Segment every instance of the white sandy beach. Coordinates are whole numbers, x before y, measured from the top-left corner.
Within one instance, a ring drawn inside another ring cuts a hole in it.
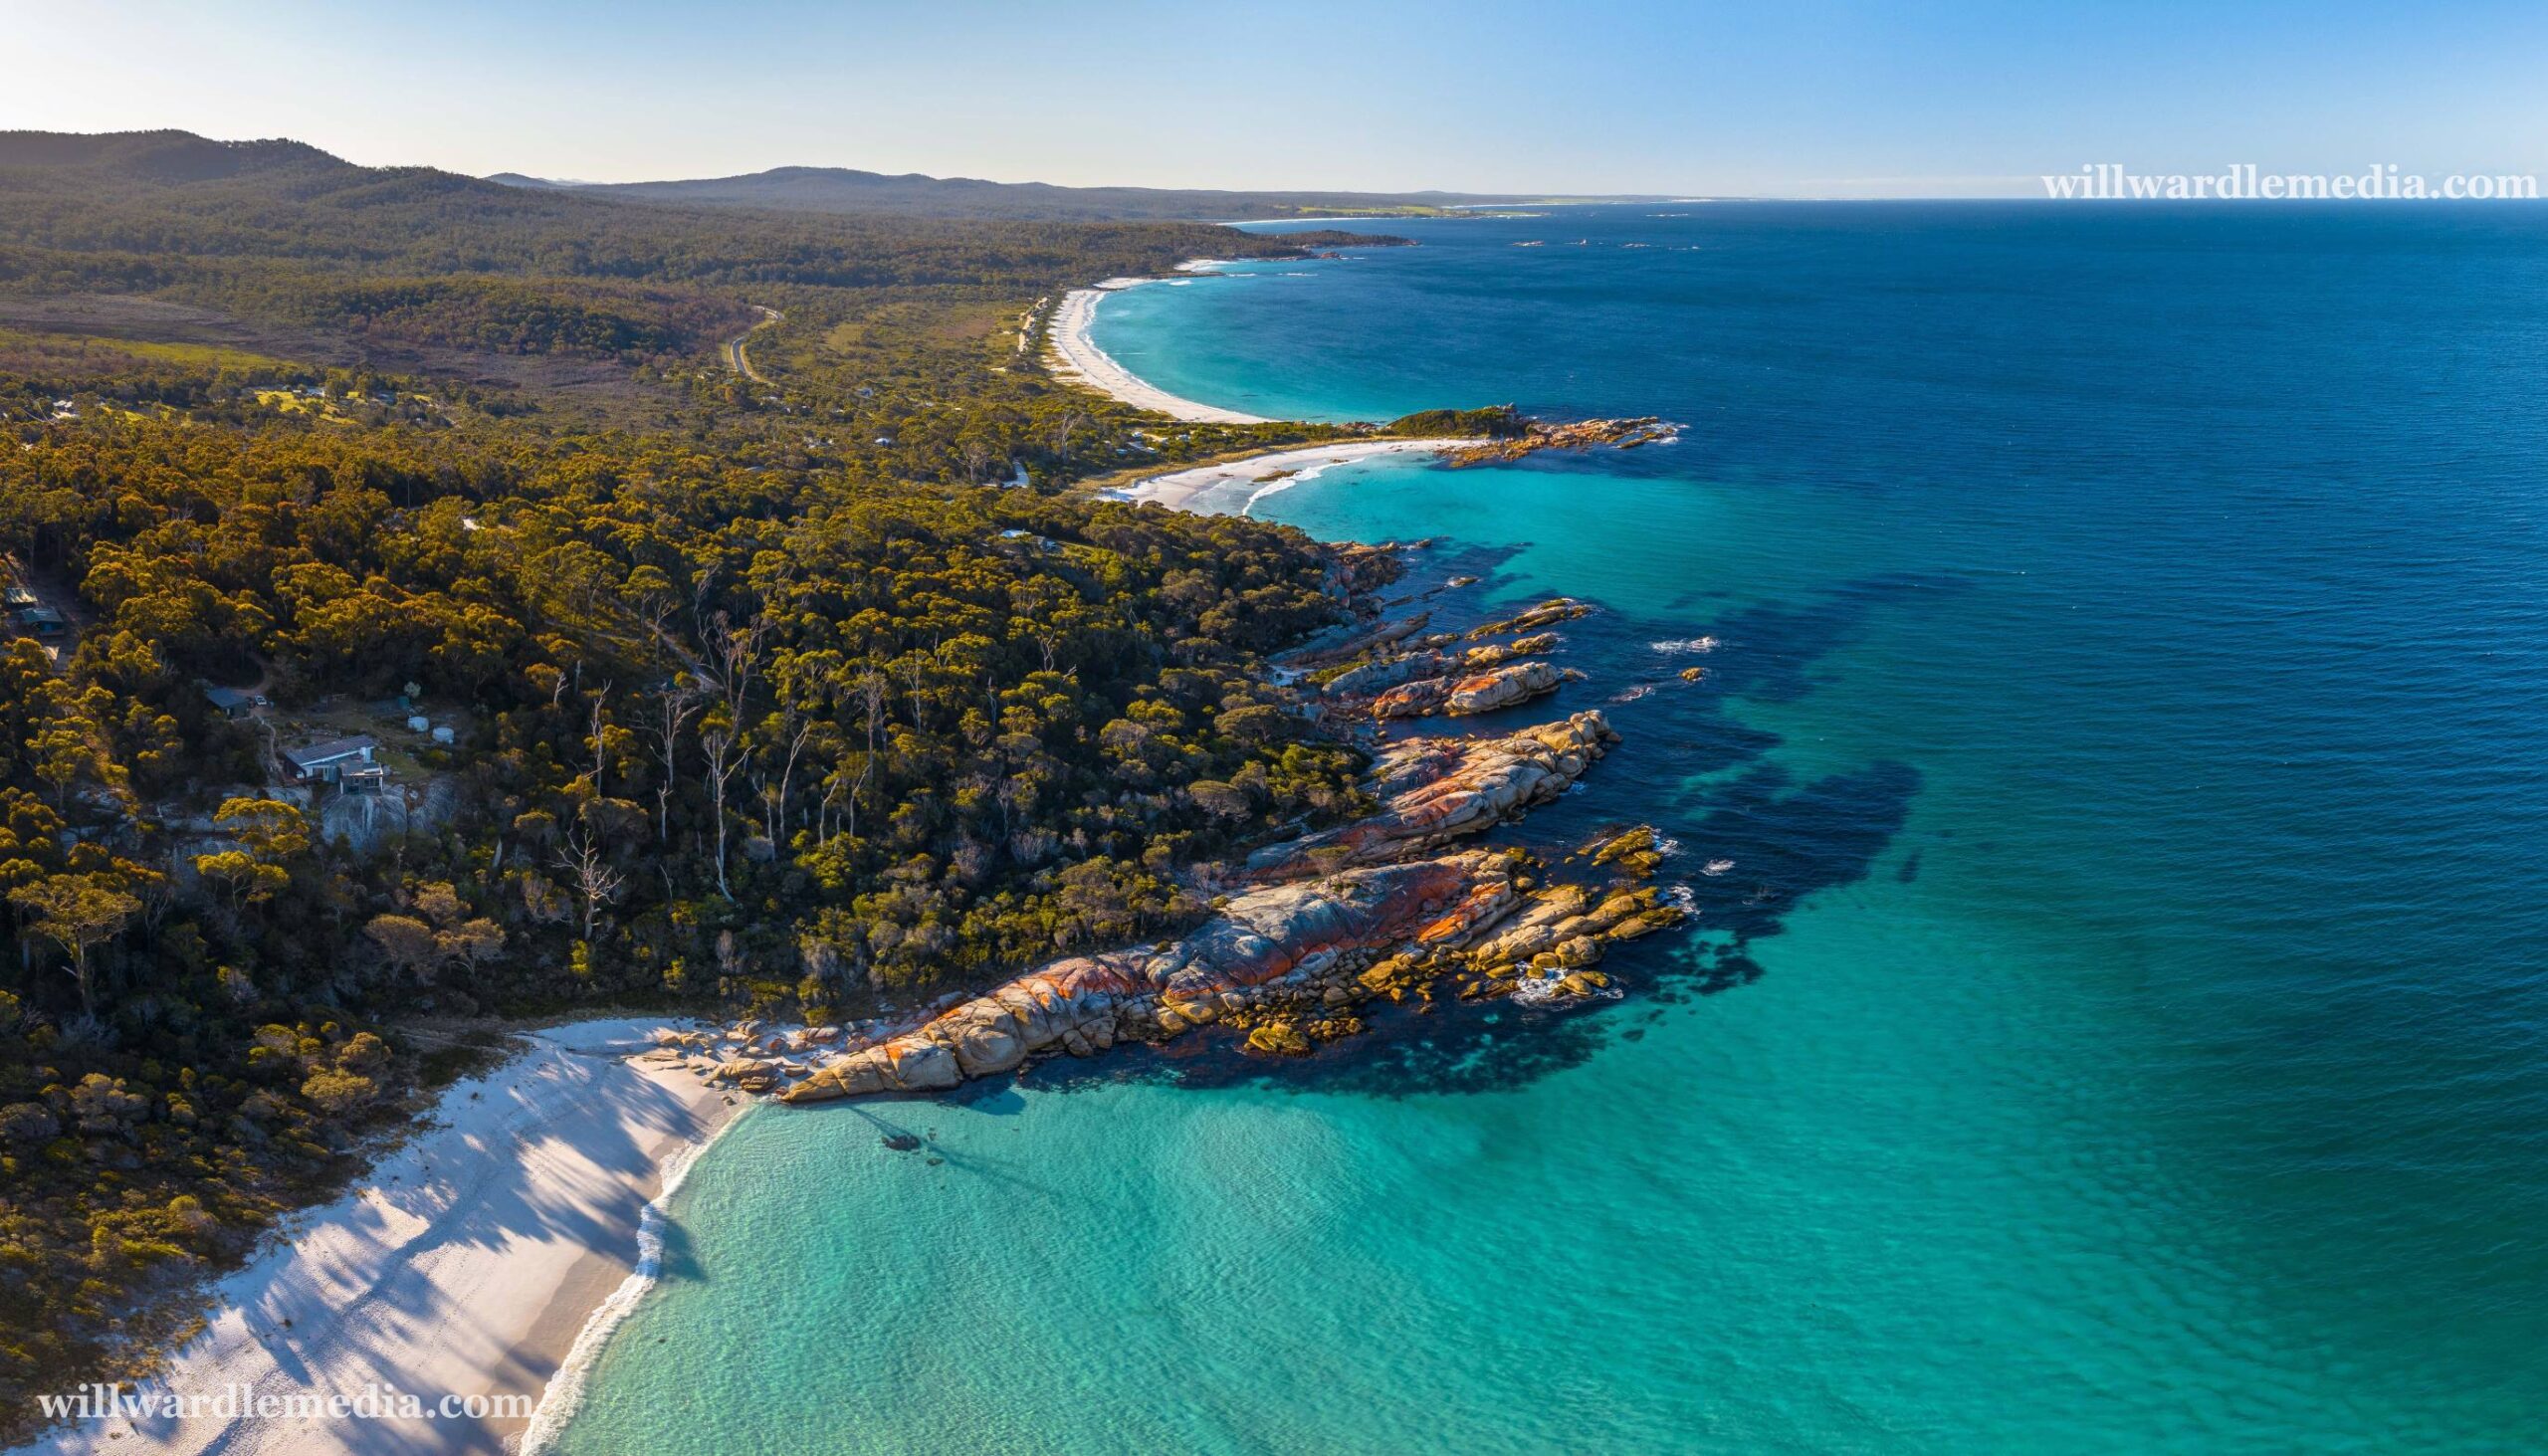
[[[1261,417],[1205,405],[1168,393],[1132,373],[1094,344],[1089,332],[1098,305],[1107,294],[1151,282],[1141,278],[1117,278],[1067,294],[1056,310],[1048,330],[1055,373],[1076,379],[1123,402],[1188,422],[1246,424],[1265,422]]]
[[[1263,496],[1337,465],[1393,454],[1434,454],[1453,448],[1487,443],[1471,438],[1350,440],[1290,448],[1236,460],[1176,470],[1100,492],[1107,499],[1139,503],[1155,503],[1173,510],[1210,509],[1228,499],[1230,487],[1254,486],[1234,512],[1242,515]]]
[[[297,1219],[295,1236],[219,1286],[220,1311],[147,1390],[214,1399],[234,1384],[254,1396],[362,1396],[371,1384],[416,1396],[430,1412],[444,1396],[540,1396],[597,1308],[631,1298],[641,1219],[669,1169],[678,1169],[738,1111],[743,1100],[676,1067],[629,1060],[649,1048],[659,1019],[591,1021],[531,1034],[529,1053],[445,1093],[435,1126],[383,1161],[352,1194]],[[500,1453],[527,1425],[512,1418],[243,1419],[211,1414],[188,1419],[99,1420],[62,1428],[29,1450],[66,1453]]]

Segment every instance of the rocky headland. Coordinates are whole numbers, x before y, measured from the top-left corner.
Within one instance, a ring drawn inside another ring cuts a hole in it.
[[[1093,1056],[1124,1042],[1157,1044],[1212,1026],[1255,1055],[1303,1055],[1362,1030],[1368,1004],[1506,998],[1542,1006],[1618,994],[1599,965],[1611,944],[1678,925],[1686,918],[1654,882],[1662,857],[1651,829],[1631,828],[1550,858],[1521,847],[1476,847],[1475,839],[1566,793],[1620,739],[1601,713],[1590,710],[1517,728],[1375,742],[1364,785],[1372,807],[1350,822],[1188,873],[1189,889],[1212,902],[1210,918],[1174,940],[1058,958],[986,991],[852,1025],[668,1032],[656,1056],[704,1079],[796,1105],[880,1094],[937,1093],[1052,1055]],[[1373,621],[1370,592],[1392,575],[1399,548],[1340,548],[1333,586],[1367,621],[1288,655],[1277,665],[1308,717],[1363,736],[1390,719],[1481,714],[1531,701],[1583,676],[1548,659],[1563,643],[1553,626],[1591,613],[1590,604],[1559,597],[1464,631],[1432,631],[1430,613]]]
[[[1443,450],[1438,457],[1445,466],[1459,468],[1511,462],[1543,450],[1580,450],[1602,446],[1625,450],[1651,444],[1669,444],[1677,440],[1680,426],[1651,416],[1555,423],[1535,420],[1522,421],[1519,433]]]
[[[947,1010],[922,1026],[844,1055],[786,1089],[781,1100],[801,1104],[876,1093],[943,1091],[970,1078],[1007,1073],[1042,1052],[1094,1055],[1121,1040],[1161,1041],[1215,1022],[1243,1031],[1254,1050],[1294,1055],[1363,1029],[1352,1009],[1375,998],[1432,997],[1436,983],[1451,975],[1462,997],[1511,995],[1542,1003],[1596,994],[1608,985],[1596,966],[1609,944],[1679,924],[1684,914],[1624,867],[1598,883],[1541,877],[1551,869],[1520,849],[1474,849],[1268,886],[1232,898],[1198,931],[1168,944],[1061,959]]]

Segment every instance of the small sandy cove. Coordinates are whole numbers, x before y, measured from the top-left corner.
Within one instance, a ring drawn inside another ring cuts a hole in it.
[[[254,1395],[360,1397],[373,1385],[415,1396],[429,1412],[446,1396],[541,1396],[596,1309],[621,1302],[639,1254],[640,1219],[670,1166],[682,1166],[745,1101],[675,1066],[630,1060],[651,1048],[662,1019],[590,1021],[524,1034],[530,1049],[495,1071],[447,1090],[432,1128],[383,1160],[349,1196],[299,1217],[291,1238],[221,1284],[212,1322],[144,1390],[215,1398],[232,1385]],[[254,1419],[208,1414],[189,1419],[98,1419],[60,1428],[30,1450],[69,1453],[500,1453],[520,1441],[526,1418]]]
[[[1411,439],[1390,438],[1335,441],[1313,446],[1298,447],[1168,472],[1098,493],[1105,498],[1135,503],[1154,503],[1172,510],[1185,509],[1204,493],[1244,484],[1257,485],[1237,514],[1271,491],[1312,478],[1332,466],[1388,455],[1430,455],[1487,442],[1459,438]]]

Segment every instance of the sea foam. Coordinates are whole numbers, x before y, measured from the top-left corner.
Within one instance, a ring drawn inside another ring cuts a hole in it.
[[[630,1273],[589,1317],[546,1386],[523,1434],[519,1448],[520,1456],[534,1456],[550,1447],[583,1404],[589,1371],[611,1337],[660,1278],[665,1247],[666,1209],[694,1165],[717,1140],[759,1110],[751,1104],[725,1123],[715,1134],[665,1160],[659,1193],[642,1208],[638,1231],[638,1254]]]

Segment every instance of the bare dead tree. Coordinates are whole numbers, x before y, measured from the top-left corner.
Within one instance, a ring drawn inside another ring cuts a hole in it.
[[[767,626],[765,620],[755,621],[748,629],[736,629],[721,614],[710,642],[722,677],[718,685],[722,713],[701,733],[702,750],[707,760],[704,780],[712,801],[716,833],[715,868],[720,895],[733,901],[727,870],[729,833],[728,800],[734,777],[748,755],[743,733],[744,716],[750,681]]]
[[[659,694],[658,732],[652,747],[664,774],[658,790],[659,808],[657,818],[660,843],[668,843],[669,823],[669,802],[677,784],[680,735],[687,722],[700,711],[706,695],[705,690],[687,675],[677,675]]]
[[[781,835],[792,785],[792,775],[802,749],[814,727],[812,719],[798,720],[790,709],[788,718],[794,729],[788,737],[787,751],[776,786],[776,796],[770,808],[768,835],[773,845],[781,843]]]
[[[576,894],[583,904],[582,935],[586,941],[591,940],[600,910],[615,901],[625,879],[603,856],[596,838],[588,827],[580,825],[568,835],[557,861],[573,882]]]
[[[849,832],[852,838],[856,837],[859,804],[880,751],[879,741],[884,726],[889,685],[882,672],[870,671],[861,676],[857,683],[857,689],[864,712],[867,751],[862,759],[859,774],[850,791],[848,805]]]
[[[611,687],[607,684],[593,697],[589,726],[590,743],[593,754],[591,777],[593,796],[597,799],[605,796],[604,781],[607,752],[605,710]]]
[[[711,636],[711,646],[720,676],[718,687],[731,717],[740,720],[752,676],[757,667],[760,645],[768,629],[766,619],[756,620],[746,628],[734,628],[721,613]]]
[[[740,765],[739,734],[731,723],[720,720],[702,730],[701,739],[706,765],[704,779],[710,793],[715,824],[715,871],[720,894],[731,902],[733,898],[727,875],[727,849],[729,833],[727,818],[727,796],[735,773]]]
[[[1081,410],[1067,409],[1060,414],[1051,427],[1050,437],[1054,451],[1067,463],[1070,457],[1071,440],[1078,427],[1085,422],[1086,416]]]
[[[888,690],[887,680],[882,673],[871,670],[860,677],[856,686],[863,709],[868,752],[871,756],[878,751],[878,740],[883,728]]]
[[[835,772],[825,776],[822,782],[824,792],[814,811],[814,820],[817,833],[817,848],[827,846],[830,838],[833,820],[833,808],[840,796],[842,786],[839,773]]]

